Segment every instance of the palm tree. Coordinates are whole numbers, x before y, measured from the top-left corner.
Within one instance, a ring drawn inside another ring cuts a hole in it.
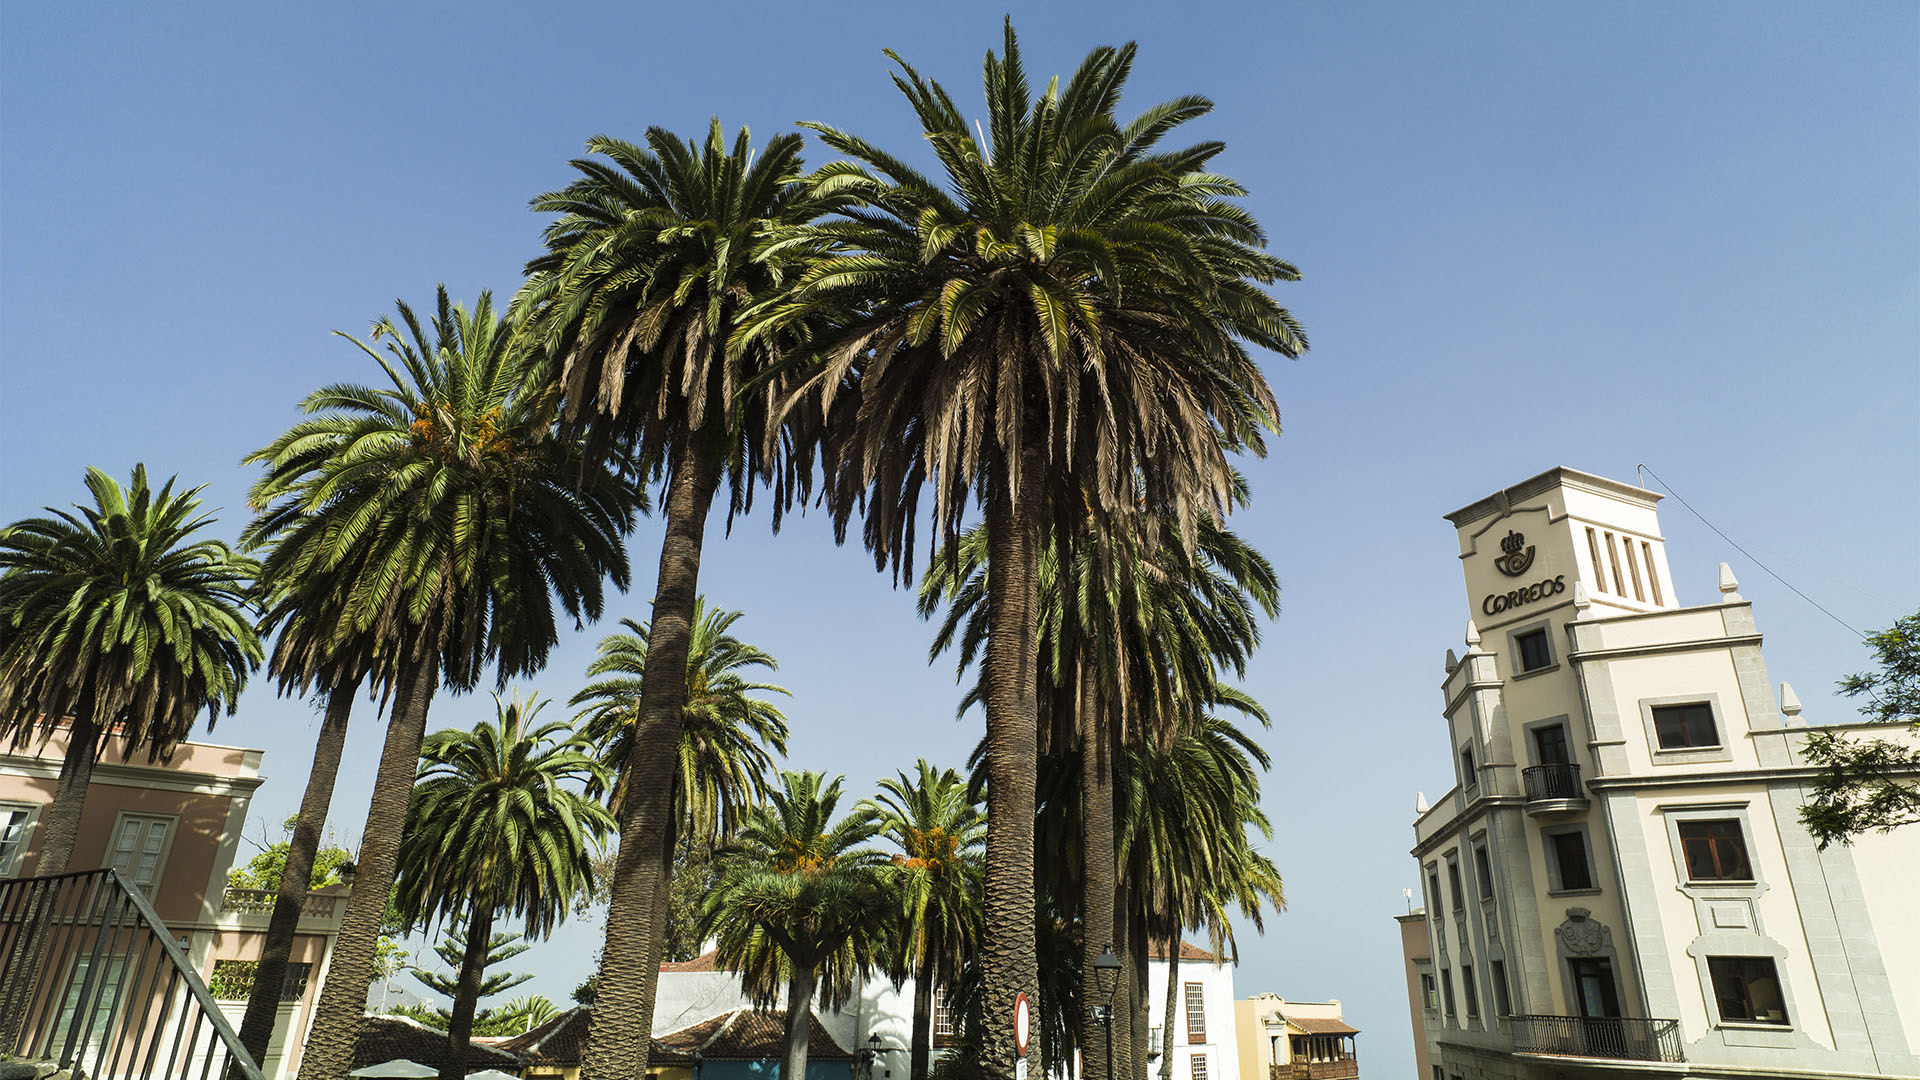
[[[1265,908],[1284,909],[1284,889],[1278,869],[1252,845],[1248,827],[1269,838],[1272,828],[1259,806],[1259,771],[1269,768],[1270,758],[1248,735],[1221,718],[1210,716],[1166,747],[1142,747],[1125,754],[1118,778],[1123,803],[1119,842],[1123,875],[1135,883],[1130,919],[1137,966],[1143,970],[1149,942],[1158,940],[1167,944],[1170,967],[1164,1030],[1170,1040],[1177,1014],[1179,947],[1182,931],[1193,926],[1208,929],[1215,952],[1230,952],[1235,946],[1229,915],[1234,908],[1261,930]],[[1133,1035],[1136,1069],[1145,1066],[1143,1021]],[[1242,711],[1266,721],[1257,704],[1241,695],[1235,702]],[[1170,1053],[1162,1053],[1162,1080],[1170,1076]]]
[[[1115,827],[1117,750],[1123,743],[1161,745],[1199,722],[1208,707],[1233,698],[1218,682],[1227,668],[1240,675],[1259,638],[1258,614],[1277,611],[1278,581],[1266,560],[1236,535],[1203,515],[1191,546],[1166,516],[1131,513],[1112,521],[1059,529],[1040,559],[1038,627],[1042,730],[1055,755],[1078,768],[1061,796],[1041,801],[1038,827],[1053,834],[1043,850],[1079,849],[1080,860],[1054,860],[1057,875],[1043,879],[1081,916],[1081,954],[1075,969],[1091,980],[1097,955],[1110,945],[1124,954],[1128,941],[1126,922],[1114,916],[1119,891]],[[922,617],[948,606],[932,650],[935,656],[958,643],[962,676],[974,665],[986,633],[984,603],[989,579],[983,531],[976,526],[949,552],[937,553],[920,587]],[[1123,976],[1109,1000],[1085,985],[1079,991],[1078,1041],[1095,1046],[1106,1034],[1095,1007],[1109,1003],[1119,1024],[1115,1070],[1125,1074],[1131,1054],[1129,1024],[1136,979]],[[1104,1055],[1087,1059],[1086,1072],[1097,1080],[1106,1074]],[[978,672],[962,709],[984,694]],[[1236,501],[1245,501],[1244,485],[1236,482]]]
[[[744,990],[757,1005],[770,1006],[786,984],[786,1033],[782,1077],[805,1077],[815,998],[828,1008],[837,1008],[851,996],[858,982],[881,960],[896,908],[885,875],[886,857],[865,845],[880,828],[873,809],[863,804],[841,819],[833,820],[844,778],[828,781],[815,772],[784,772],[765,805],[747,817],[726,850],[719,882],[702,909],[702,933],[716,939],[720,961],[741,975]]]
[[[1277,429],[1276,405],[1249,345],[1293,356],[1306,347],[1299,325],[1259,287],[1298,276],[1292,267],[1259,249],[1265,238],[1251,215],[1232,201],[1244,193],[1234,181],[1206,170],[1220,143],[1159,151],[1164,135],[1211,108],[1202,97],[1182,97],[1123,123],[1113,114],[1133,62],[1134,46],[1095,49],[1066,84],[1032,95],[1010,21],[1003,54],[985,60],[987,122],[981,143],[945,89],[900,61],[894,80],[910,101],[951,186],[944,187],[861,137],[824,125],[808,125],[863,168],[834,170],[826,185],[865,204],[816,231],[853,251],[803,275],[793,301],[771,308],[748,335],[827,308],[850,321],[842,345],[799,390],[819,396],[835,430],[830,485],[842,516],[864,504],[866,541],[880,562],[910,567],[920,491],[933,478],[933,520],[945,543],[955,540],[970,502],[980,503],[991,561],[984,671],[989,773],[984,1008],[988,1073],[1010,1075],[1015,992],[1036,989],[1033,829],[1038,722],[1037,565],[1053,519],[1083,505],[1102,518],[1137,506],[1173,516],[1187,536],[1202,512],[1224,518],[1232,498],[1230,453],[1263,448],[1263,431]]]
[[[394,890],[395,904],[410,924],[463,915],[466,937],[448,1028],[449,1050],[441,1065],[440,1080],[461,1080],[496,914],[524,917],[527,938],[544,937],[564,916],[574,895],[591,886],[591,857],[614,824],[603,804],[574,790],[573,784],[604,782],[607,773],[594,756],[592,743],[561,720],[539,724],[537,716],[546,703],[533,696],[502,703],[496,694],[496,722],[481,721],[472,731],[440,730],[424,741],[420,774],[409,805]]]
[[[627,800],[622,811],[598,991],[585,1070],[594,1076],[644,1076],[661,943],[650,916],[667,891],[669,866],[657,857],[676,831],[669,794],[687,692],[684,674],[694,628],[699,569],[708,511],[723,481],[730,487],[730,514],[748,509],[756,479],[778,475],[776,501],[782,504],[811,478],[810,438],[798,414],[782,428],[771,415],[787,391],[778,369],[803,342],[810,324],[799,318],[748,343],[735,340],[741,315],[776,298],[826,247],[794,231],[837,203],[834,197],[802,181],[799,136],[776,136],[757,157],[743,128],[729,150],[716,119],[703,146],[651,128],[644,147],[608,137],[591,138],[573,184],[533,200],[534,209],[559,215],[545,231],[546,253],[527,264],[529,278],[515,302],[553,358],[562,422],[599,445],[629,451],[643,478],[663,483],[665,522],[649,644],[655,662],[643,675],[635,745],[646,749],[624,764],[628,785],[646,797]]]
[[[554,438],[508,319],[497,319],[485,292],[470,313],[440,289],[430,332],[404,303],[374,327],[375,346],[348,337],[383,368],[388,385],[331,384],[302,402],[310,417],[258,455],[269,472],[253,494],[263,513],[248,535],[268,547],[276,581],[307,583],[296,594],[322,611],[332,627],[316,655],[364,659],[366,682],[391,701],[387,734],[359,852],[358,871],[304,1055],[303,1080],[332,1080],[350,1065],[432,695],[443,680],[457,691],[473,687],[491,662],[501,682],[541,668],[557,637],[554,603],[575,619],[600,616],[605,578],[624,590],[627,566],[622,538],[632,523],[635,500],[614,466],[586,458],[576,441]]]
[[[94,504],[20,521],[0,531],[0,733],[18,749],[36,735],[49,739],[64,723],[68,741],[52,801],[43,820],[37,874],[64,874],[71,859],[94,764],[117,738],[123,759],[144,748],[151,761],[167,755],[189,735],[196,715],[205,710],[210,727],[223,712],[231,714],[250,672],[262,659],[262,647],[250,619],[257,563],[202,533],[214,519],[200,512],[202,487],[175,494],[173,478],[154,493],[143,465],[136,465],[126,488],[96,467],[85,476]]]
[[[881,794],[875,802],[880,831],[902,850],[894,860],[894,887],[900,898],[900,947],[894,950],[896,979],[910,975],[914,980],[910,1080],[926,1080],[930,1062],[934,996],[937,985],[951,993],[978,940],[985,819],[965,780],[955,770],[939,770],[921,758],[911,779],[905,772],[880,781]]]

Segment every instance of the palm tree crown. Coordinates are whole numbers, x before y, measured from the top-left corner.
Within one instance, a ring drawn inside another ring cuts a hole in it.
[[[111,736],[124,738],[124,756],[144,746],[151,759],[167,755],[189,734],[195,716],[205,709],[210,727],[223,711],[230,714],[263,650],[250,618],[257,563],[200,534],[213,519],[200,513],[199,488],[176,494],[171,479],[156,493],[150,489],[144,465],[137,465],[126,488],[100,469],[89,468],[86,481],[95,504],[19,522],[0,531],[0,737],[10,737],[16,747],[69,721],[69,745],[43,836],[39,874],[63,873],[73,848],[92,766]]]

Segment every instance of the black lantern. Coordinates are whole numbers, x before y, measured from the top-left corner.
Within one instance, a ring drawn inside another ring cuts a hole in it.
[[[1109,943],[1096,959],[1093,966],[1095,987],[1103,1000],[1093,1006],[1094,1018],[1103,1024],[1105,1037],[1107,1066],[1107,1080],[1112,1080],[1113,1070],[1112,1033],[1111,1029],[1112,1013],[1111,1001],[1118,987],[1122,964]]]

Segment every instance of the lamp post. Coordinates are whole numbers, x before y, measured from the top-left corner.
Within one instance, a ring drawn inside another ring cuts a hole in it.
[[[1111,1025],[1112,1015],[1112,999],[1118,987],[1121,963],[1109,943],[1096,959],[1094,965],[1095,985],[1103,1000],[1093,1006],[1094,1017],[1103,1024],[1106,1054],[1106,1080],[1114,1080]]]

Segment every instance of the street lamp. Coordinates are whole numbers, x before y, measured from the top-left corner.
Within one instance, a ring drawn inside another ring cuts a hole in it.
[[[871,1079],[875,1073],[879,1056],[887,1048],[883,1046],[880,1036],[876,1033],[870,1033],[865,1049],[861,1050],[859,1056],[864,1059],[867,1076]]]
[[[1102,1023],[1104,1029],[1107,1061],[1106,1080],[1113,1080],[1113,1061],[1111,1023],[1112,1019],[1112,999],[1118,987],[1121,968],[1121,963],[1109,943],[1094,962],[1095,985],[1103,1000],[1093,1006],[1094,1018]]]

